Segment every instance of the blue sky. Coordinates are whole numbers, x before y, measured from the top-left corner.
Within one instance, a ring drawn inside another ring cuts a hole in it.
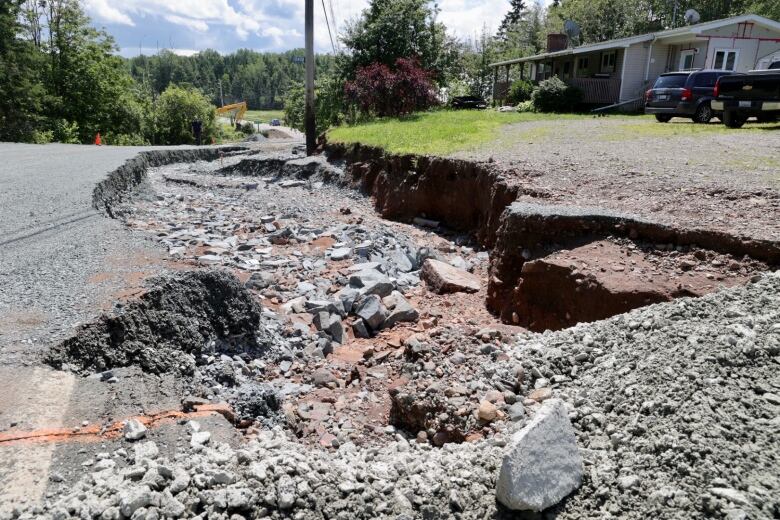
[[[249,48],[261,51],[279,51],[303,46],[303,0],[84,0],[85,8],[96,26],[103,27],[116,37],[124,56],[139,55],[139,49],[146,54],[153,53],[159,48],[171,48],[182,54],[190,54],[210,47],[221,52],[230,52],[239,48]],[[455,36],[472,37],[485,24],[494,30],[509,7],[508,0],[439,0],[440,18]],[[332,4],[338,29],[368,5],[368,0],[324,0],[327,8]],[[315,41],[318,52],[328,52],[331,48],[323,13],[322,0],[315,0]]]

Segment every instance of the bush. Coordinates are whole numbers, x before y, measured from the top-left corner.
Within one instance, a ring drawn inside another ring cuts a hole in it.
[[[255,128],[253,123],[251,122],[244,122],[240,127],[240,132],[245,135],[249,136],[254,134],[255,132]]]
[[[522,113],[523,112],[534,112],[536,111],[536,107],[534,105],[533,101],[529,100],[521,102],[517,106],[517,111]]]
[[[69,144],[79,144],[81,141],[79,137],[79,127],[77,122],[70,122],[64,119],[59,119],[54,122],[52,132],[53,130],[53,140],[57,142]]]
[[[151,143],[142,135],[138,134],[106,134],[103,138],[104,143],[108,145],[119,146],[147,146]]]
[[[344,90],[348,101],[354,103],[362,113],[373,116],[399,116],[426,109],[438,104],[432,73],[421,68],[415,59],[400,58],[395,61],[395,71],[383,64],[377,63],[358,69],[354,81],[346,82]]]
[[[200,91],[190,87],[183,87],[171,85],[160,95],[155,104],[154,111],[157,137],[157,142],[161,144],[194,144],[195,140],[192,130],[192,122],[199,119],[202,123],[202,143],[210,143],[216,134],[215,117],[215,108]]]
[[[539,85],[533,92],[531,98],[536,110],[543,112],[570,112],[575,110],[579,107],[582,98],[582,94],[580,90],[564,83],[559,77],[555,76],[547,80],[542,81]]]
[[[32,134],[32,142],[35,144],[45,144],[52,143],[54,139],[54,132],[51,130],[34,130]]]
[[[515,105],[530,100],[534,87],[533,83],[529,80],[516,80],[510,87],[507,99],[507,104]]]

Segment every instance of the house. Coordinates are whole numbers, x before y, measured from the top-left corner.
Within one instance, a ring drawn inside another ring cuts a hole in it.
[[[491,64],[494,70],[494,99],[501,101],[506,95],[510,84],[510,72],[513,67],[520,67],[520,77],[537,82],[555,76],[582,90],[584,102],[591,104],[641,103],[642,96],[660,74],[672,71],[696,69],[717,69],[744,72],[759,68],[767,68],[769,64],[780,59],[780,22],[756,15],[749,14],[657,32],[568,48],[566,35],[554,34],[548,36],[548,48],[546,53]]]

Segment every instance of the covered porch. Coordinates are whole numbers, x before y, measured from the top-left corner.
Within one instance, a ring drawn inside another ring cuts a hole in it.
[[[611,49],[575,54],[572,49],[512,60],[493,64],[494,69],[493,98],[495,102],[503,102],[509,93],[512,82],[518,79],[528,79],[535,83],[557,76],[566,83],[580,89],[583,93],[583,102],[587,104],[612,104],[620,101],[621,89],[621,79],[624,54],[626,49]]]

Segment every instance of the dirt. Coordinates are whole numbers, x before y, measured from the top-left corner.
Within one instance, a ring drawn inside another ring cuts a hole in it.
[[[83,373],[102,372],[114,368],[136,365],[151,373],[173,372],[190,373],[194,370],[196,358],[206,351],[234,353],[250,352],[256,357],[262,353],[263,348],[257,341],[260,307],[236,278],[227,273],[218,271],[196,271],[152,280],[147,291],[136,300],[131,301],[117,314],[103,316],[95,322],[84,326],[72,337],[53,347],[45,357],[46,361],[55,368],[71,368]]]

